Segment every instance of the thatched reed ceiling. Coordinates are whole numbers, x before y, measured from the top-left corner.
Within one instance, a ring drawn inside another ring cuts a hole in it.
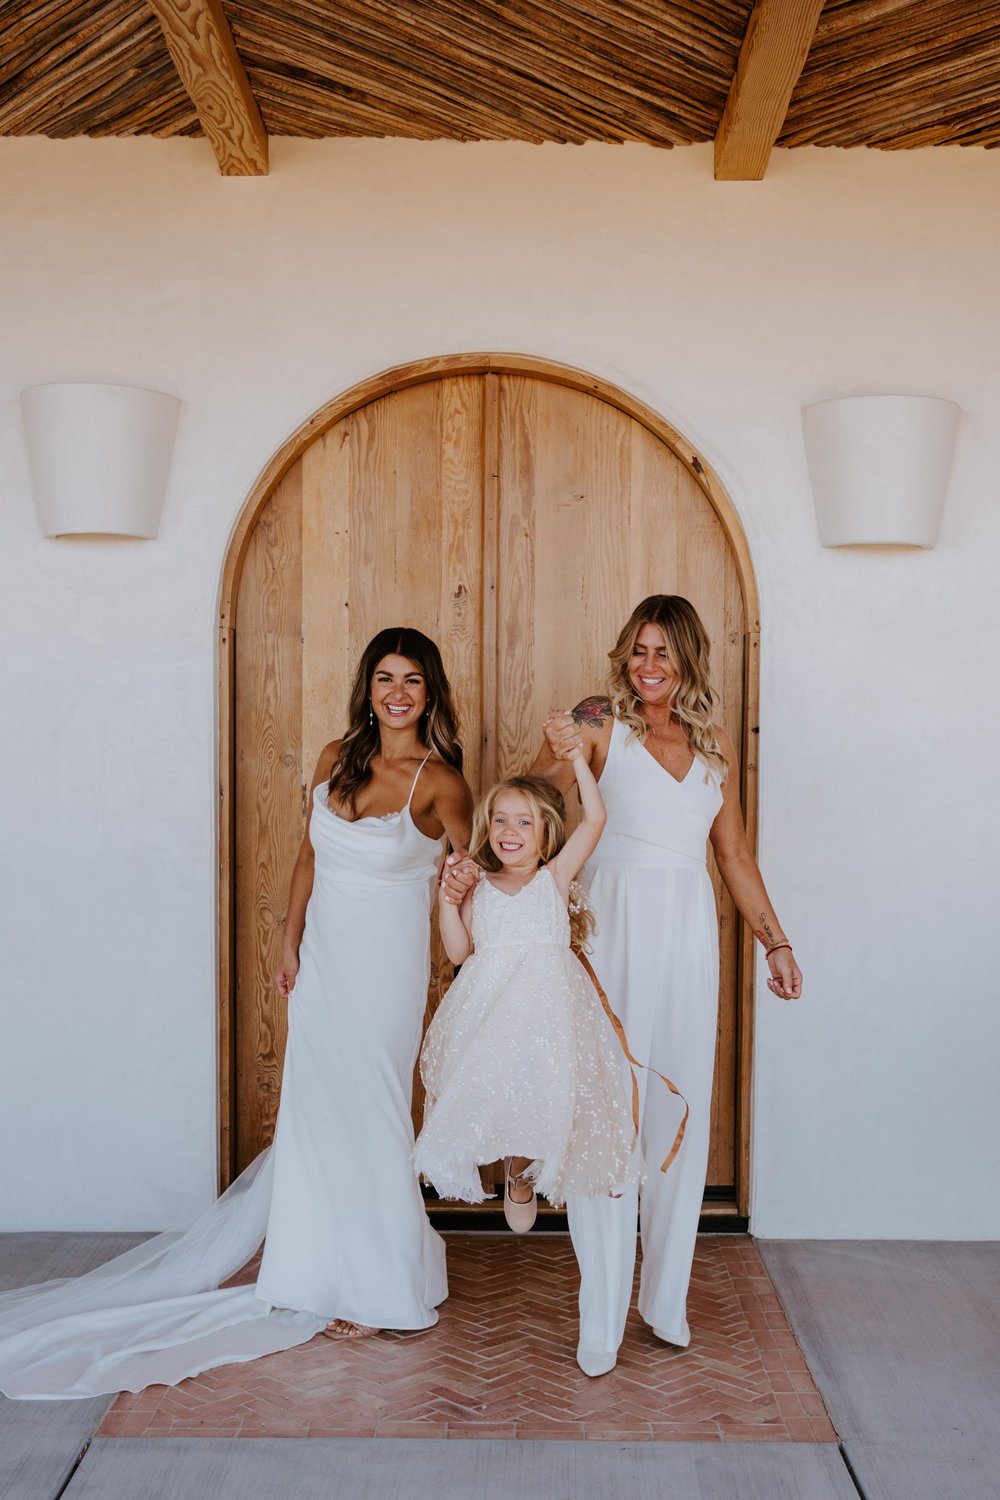
[[[997,146],[1000,142],[1000,4],[995,0],[827,0],[778,140],[778,145],[862,146],[895,149],[947,144]]]
[[[946,144],[1000,144],[1000,5],[997,0],[799,0],[760,0],[751,25],[754,0],[297,0],[0,0],[0,135],[201,135],[206,107],[190,81],[215,53],[195,35],[202,22],[221,28],[243,71],[244,102],[269,136],[405,136],[419,139],[642,142],[661,147],[711,140],[722,130],[739,133],[764,100],[774,120],[762,125],[764,162],[772,144],[898,147]],[[750,97],[730,98],[742,86]]]

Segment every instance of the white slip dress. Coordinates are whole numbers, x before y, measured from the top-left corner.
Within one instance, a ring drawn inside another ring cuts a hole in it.
[[[0,1391],[13,1398],[72,1399],[173,1383],[222,1364],[246,1361],[306,1342],[335,1317],[380,1327],[420,1329],[436,1322],[435,1306],[447,1296],[443,1241],[429,1226],[410,1162],[413,1140],[409,1103],[429,975],[429,917],[441,845],[415,828],[408,803],[398,814],[347,822],[328,808],[325,783],[316,789],[310,825],[316,868],[289,1015],[289,1033],[275,1141],[187,1231],[161,1234],[84,1276],[0,1294]],[[266,1235],[265,1253],[256,1286],[219,1288],[256,1253]]]
[[[707,837],[722,804],[721,779],[698,755],[682,781],[665,770],[619,720],[615,720],[600,785],[609,818],[603,835],[583,874],[597,921],[591,963],[625,1029],[633,1056],[670,1077],[690,1106],[690,1118],[678,1156],[666,1174],[651,1169],[641,1191],[642,1266],[639,1297],[640,1316],[672,1344],[689,1343],[686,1302],[707,1167],[717,1021],[719,966],[717,910],[706,862]],[[637,1189],[629,1187],[619,1199],[568,1199],[569,1226],[581,1273],[580,1348],[611,1353],[620,1346],[630,1301],[636,1250]],[[640,1068],[641,1147],[648,1162],[659,1162],[674,1137],[683,1105]]]
[[[442,846],[415,827],[410,809],[416,777],[406,805],[399,813],[347,822],[328,808],[325,783],[317,788],[309,832],[315,853],[315,878],[300,953],[300,968],[291,1000],[281,1102],[273,1149],[275,1160],[271,1212],[256,1294],[273,1305],[306,1308],[328,1320],[338,1318],[382,1328],[422,1329],[437,1322],[436,1305],[447,1296],[443,1240],[430,1226],[412,1169],[411,1093],[426,1004],[430,962],[430,916]]]
[[[571,948],[568,911],[550,870],[543,867],[518,892],[506,894],[483,875],[472,897],[473,954],[465,961],[430,1025],[421,1055],[421,1072],[427,1093],[426,1119],[413,1156],[416,1170],[428,1178],[441,1196],[479,1203],[485,1196],[477,1167],[509,1155],[527,1156],[533,1165],[525,1174],[554,1206],[563,1203],[568,1193],[604,1194],[638,1177],[639,1163],[634,1125],[623,1073],[623,1054],[591,981]]]

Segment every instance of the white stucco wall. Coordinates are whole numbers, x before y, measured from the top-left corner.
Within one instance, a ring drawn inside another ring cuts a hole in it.
[[[763,618],[761,850],[766,876],[807,975],[806,999],[783,1007],[761,987],[757,1034],[754,1229],[773,1236],[999,1236],[996,930],[997,583],[1000,560],[1000,277],[1000,152],[778,152],[763,184],[714,184],[710,150],[274,141],[269,179],[221,180],[203,142],[0,140],[0,382],[0,621],[4,658],[0,800],[4,865],[0,1228],[153,1228],[187,1219],[211,1198],[215,1176],[214,610],[228,536],[256,474],[284,438],[331,395],[396,362],[459,350],[519,350],[587,368],[636,393],[692,438],[720,473],[741,516],[757,567]],[[32,508],[16,402],[22,387],[59,378],[149,384],[185,400],[161,536],[157,542],[42,540]],[[941,545],[931,553],[824,551],[817,541],[798,420],[802,403],[865,390],[948,395],[964,409]]]

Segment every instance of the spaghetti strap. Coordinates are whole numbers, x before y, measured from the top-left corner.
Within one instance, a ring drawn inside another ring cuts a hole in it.
[[[433,747],[427,754],[421,764],[414,778],[405,806],[408,810],[420,775],[424,767],[427,763],[433,753]]]

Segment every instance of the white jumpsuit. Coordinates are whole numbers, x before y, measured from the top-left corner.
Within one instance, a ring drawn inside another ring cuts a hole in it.
[[[689,1342],[686,1301],[707,1167],[717,1018],[719,968],[717,910],[706,862],[707,835],[722,804],[720,777],[699,758],[679,782],[616,719],[600,784],[608,814],[606,830],[584,873],[598,925],[591,962],[624,1026],[633,1056],[671,1078],[691,1106],[687,1130],[677,1158],[665,1175],[656,1170],[674,1138],[683,1106],[648,1071],[638,1070],[641,1098],[641,1145],[649,1173],[641,1192],[642,1269],[639,1296],[639,1313],[665,1340],[683,1346]],[[621,1343],[630,1300],[636,1252],[637,1189],[628,1186],[620,1198],[568,1198],[569,1226],[581,1273],[579,1350],[613,1355]]]

